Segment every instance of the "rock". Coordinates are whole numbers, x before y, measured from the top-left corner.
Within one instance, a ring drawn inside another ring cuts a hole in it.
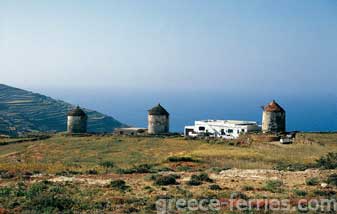
[[[327,188],[328,186],[328,184],[326,183],[321,183],[321,187],[323,188]]]

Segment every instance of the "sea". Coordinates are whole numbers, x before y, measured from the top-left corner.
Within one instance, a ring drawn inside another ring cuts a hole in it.
[[[287,131],[328,132],[332,132],[337,131],[337,97],[329,94],[309,94],[305,95],[301,94],[269,94],[264,92],[258,93],[223,91],[195,91],[191,90],[159,91],[149,89],[145,90],[126,90],[106,89],[65,89],[61,90],[49,89],[38,89],[40,93],[83,107],[95,110],[113,117],[118,120],[128,125],[136,127],[147,127],[147,110],[159,103],[166,108],[170,115],[170,130],[174,132],[183,132],[184,126],[193,124],[195,120],[213,119],[236,120],[243,120],[256,121],[261,125],[262,115],[262,107],[274,99],[286,110]]]

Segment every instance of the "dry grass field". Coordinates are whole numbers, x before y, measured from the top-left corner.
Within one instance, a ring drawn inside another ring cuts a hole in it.
[[[293,200],[302,197],[328,197],[335,196],[336,187],[332,184],[321,188],[321,184],[329,183],[327,178],[337,172],[333,170],[324,170],[313,166],[317,160],[331,152],[337,151],[337,134],[332,133],[320,134],[299,133],[294,144],[282,145],[276,142],[270,143],[251,142],[247,144],[241,144],[208,140],[192,140],[179,137],[146,137],[102,136],[96,135],[80,137],[68,136],[61,134],[54,135],[47,139],[35,141],[12,139],[0,139],[0,213],[20,213],[24,211],[29,211],[34,213],[85,212],[90,213],[93,209],[100,212],[121,213],[155,213],[155,202],[160,197],[192,199],[190,198],[228,198],[234,191],[250,198],[289,198]],[[210,180],[198,178],[207,175]],[[164,183],[171,181],[173,176],[174,183]],[[281,167],[289,165],[291,169]],[[213,213],[225,213],[220,210]],[[311,179],[313,184],[307,184]]]

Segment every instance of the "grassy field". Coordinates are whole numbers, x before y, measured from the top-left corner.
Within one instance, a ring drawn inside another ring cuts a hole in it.
[[[27,138],[22,142],[18,139],[0,139],[0,192],[0,213],[6,211],[16,213],[33,210],[33,213],[81,212],[87,212],[96,209],[100,211],[113,211],[113,213],[153,213],[155,200],[159,197],[182,198],[201,198],[205,197],[226,198],[233,192],[239,192],[249,197],[263,197],[290,198],[295,199],[301,195],[306,195],[312,197],[336,195],[337,188],[321,189],[320,184],[337,171],[315,169],[303,172],[279,172],[271,169],[279,165],[309,165],[315,163],[319,158],[337,150],[337,133],[317,134],[302,133],[297,135],[295,143],[290,145],[282,145],[276,142],[270,143],[263,143],[253,142],[240,144],[233,142],[224,142],[208,140],[188,140],[181,137],[137,137],[115,136],[94,136],[77,137],[58,134],[44,140],[30,142]],[[172,185],[161,185],[163,175],[165,184],[167,176],[174,176]],[[200,172],[209,176],[211,181],[197,179]],[[47,197],[63,199],[60,203],[45,201]],[[306,185],[307,179],[318,179],[316,183],[310,186]],[[62,205],[69,202],[69,208]],[[276,178],[280,183],[273,183]],[[39,206],[44,203],[46,207]]]
[[[226,143],[220,144],[210,143],[200,140],[186,140],[180,137],[166,138],[133,137],[111,136],[67,137],[63,135],[56,135],[49,139],[35,142],[26,142],[1,146],[0,149],[0,169],[7,169],[38,170],[45,172],[54,173],[60,170],[70,169],[73,170],[86,170],[92,168],[99,168],[101,162],[108,161],[112,161],[120,168],[126,168],[141,164],[146,164],[167,165],[167,158],[171,156],[189,156],[201,160],[200,167],[209,168],[215,167],[224,168],[257,169],[270,169],[278,163],[311,163],[322,156],[332,151],[337,151],[337,134],[302,134],[299,139],[305,139],[311,142],[298,143],[287,145],[281,145],[277,143],[252,143],[251,145],[235,146]]]

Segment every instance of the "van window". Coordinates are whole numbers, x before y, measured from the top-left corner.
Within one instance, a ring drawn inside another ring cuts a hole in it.
[[[205,129],[205,127],[200,126],[199,129],[199,131],[204,131]]]
[[[229,129],[228,128],[227,133],[233,133],[233,129]]]

